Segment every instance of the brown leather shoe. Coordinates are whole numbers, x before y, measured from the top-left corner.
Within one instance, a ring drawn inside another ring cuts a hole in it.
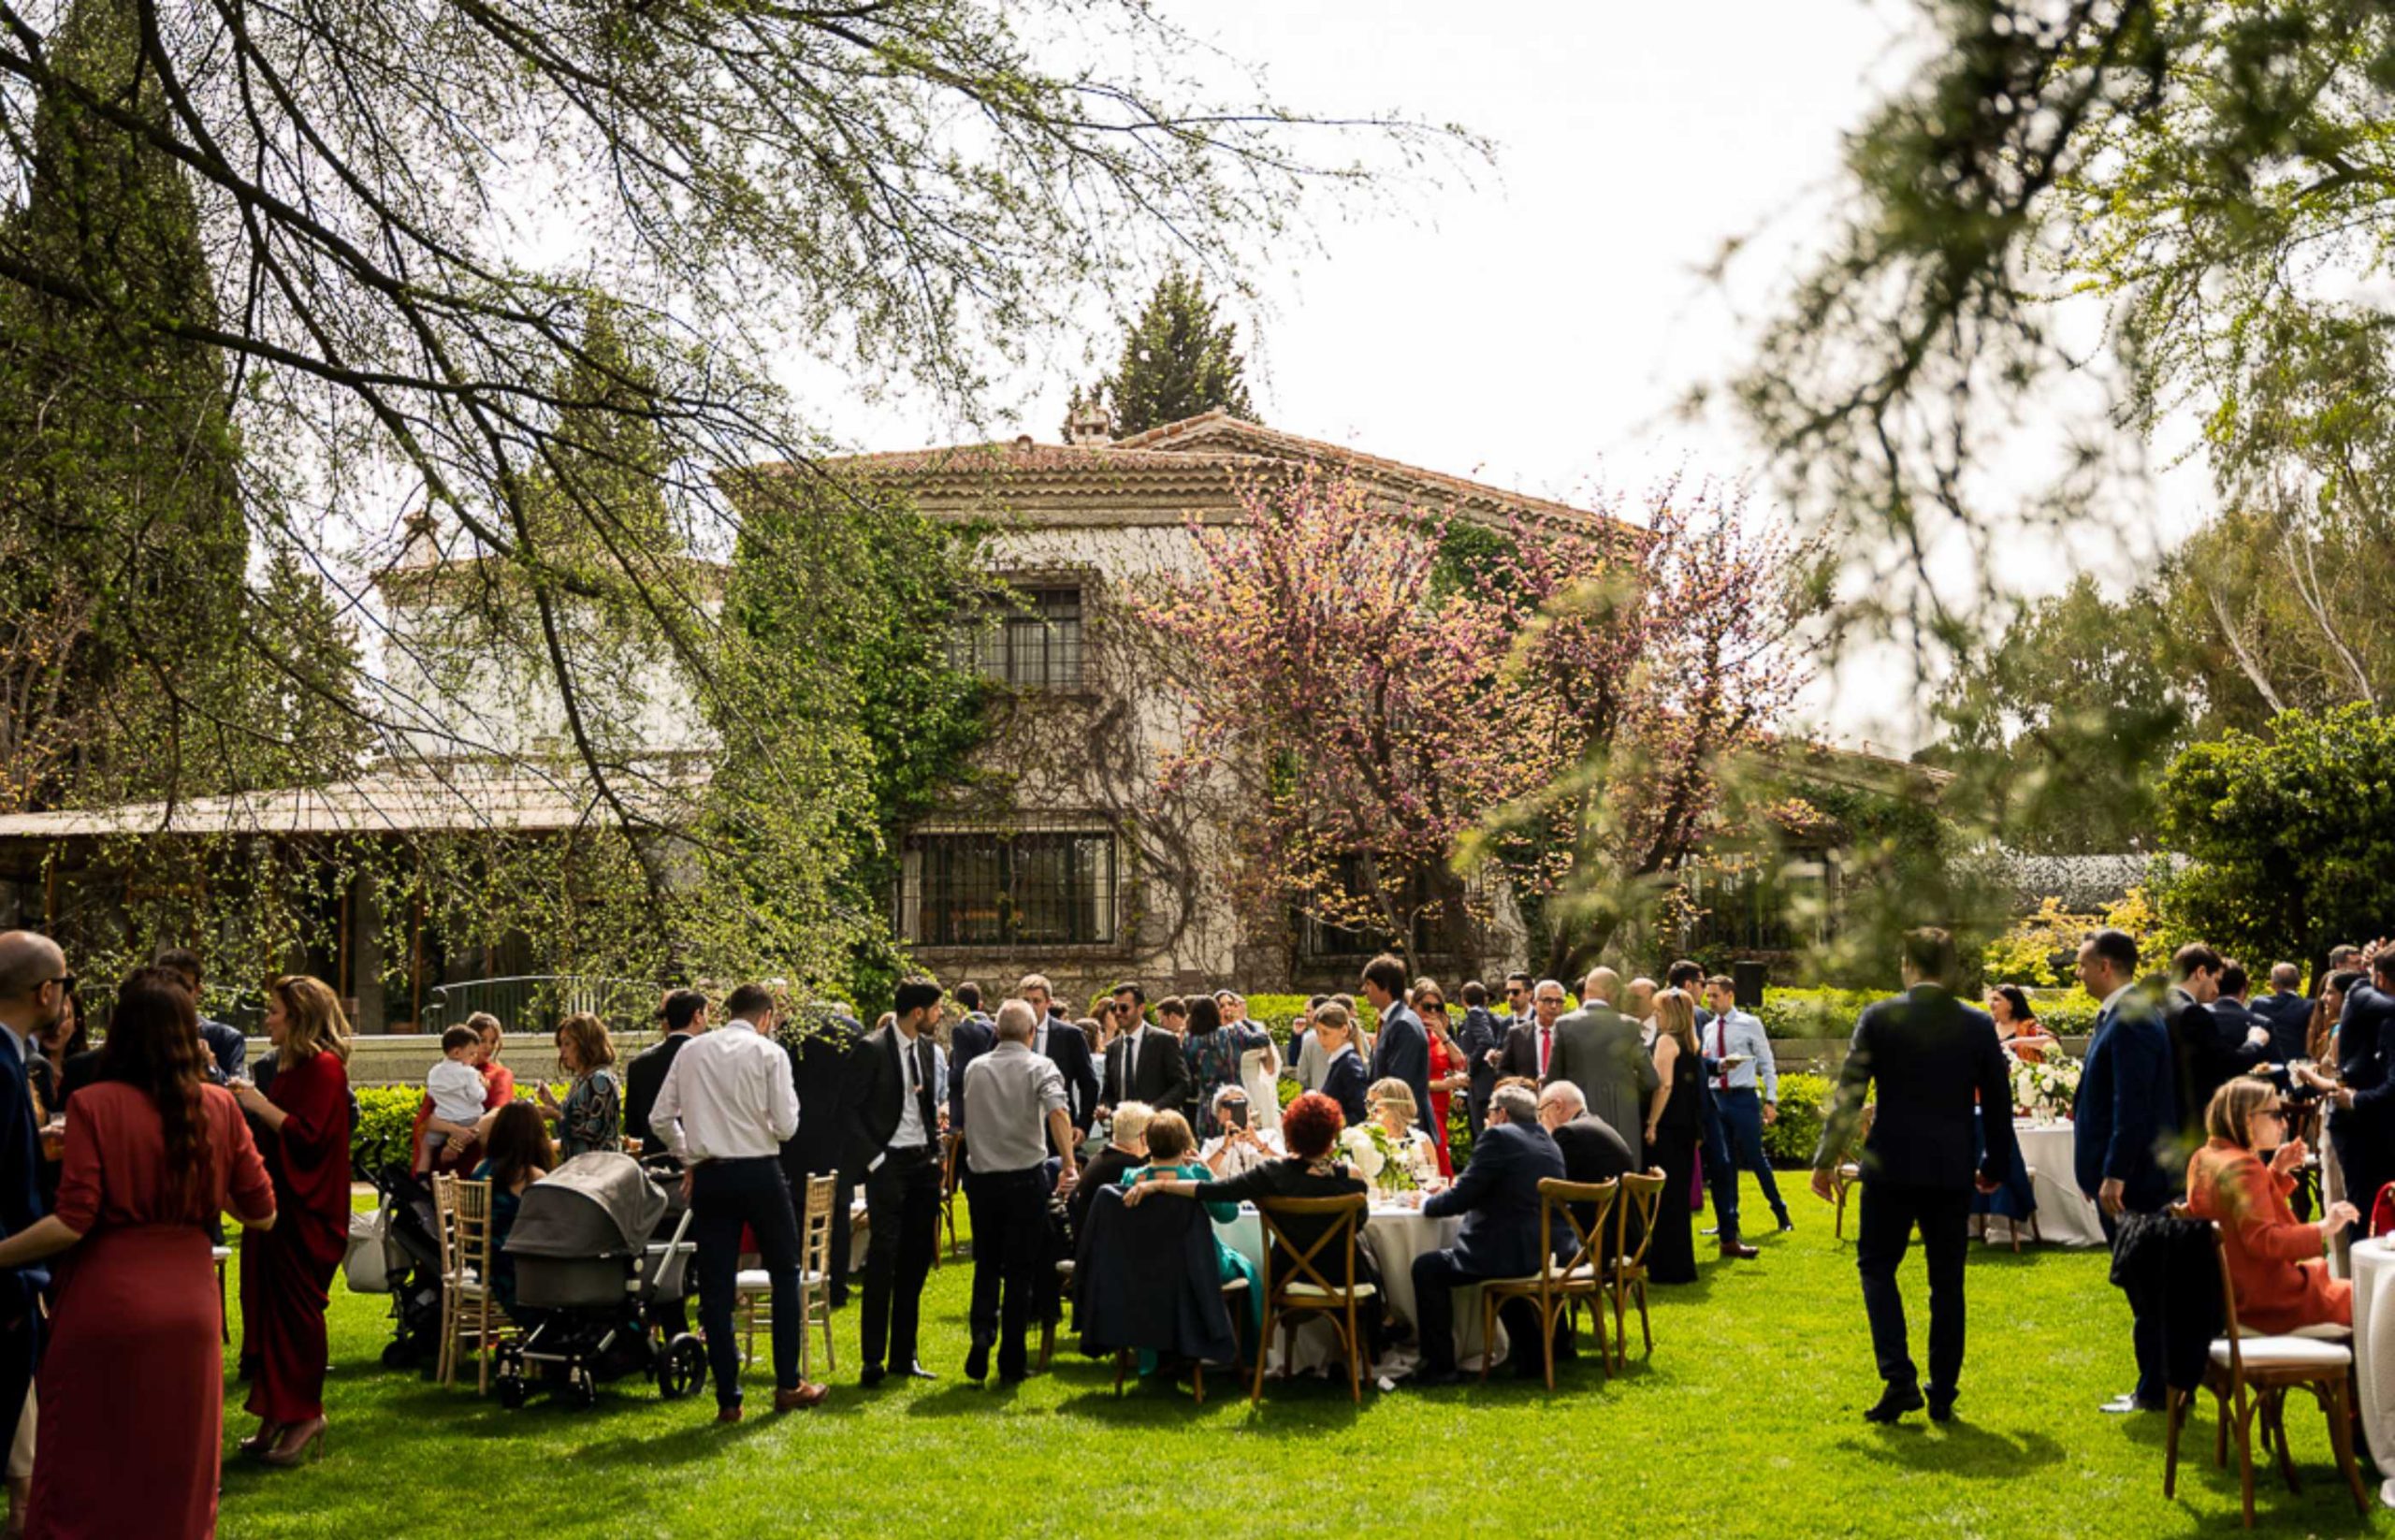
[[[743,1420],[744,1409],[743,1404],[735,1402],[732,1404],[719,1406],[715,1419],[721,1424],[736,1424]]]
[[[1735,1240],[1725,1240],[1720,1243],[1720,1254],[1723,1259],[1753,1259],[1759,1257],[1759,1252],[1755,1247],[1742,1243]]]
[[[774,1403],[777,1413],[811,1408],[825,1401],[829,1389],[821,1385],[803,1382],[795,1387],[776,1390]]]

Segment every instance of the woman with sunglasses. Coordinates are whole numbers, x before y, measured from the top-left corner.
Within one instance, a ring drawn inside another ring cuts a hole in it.
[[[2269,1082],[2242,1076],[2219,1087],[2205,1115],[2208,1141],[2190,1159],[2187,1185],[2189,1213],[2220,1224],[2241,1327],[2270,1334],[2285,1334],[2307,1326],[2352,1324],[2351,1283],[2329,1277],[2324,1254],[2328,1242],[2359,1216],[2352,1203],[2330,1203],[2321,1220],[2308,1224],[2295,1219],[2289,1202],[2296,1171],[2307,1155],[2302,1140],[2288,1138],[2278,1092]]]

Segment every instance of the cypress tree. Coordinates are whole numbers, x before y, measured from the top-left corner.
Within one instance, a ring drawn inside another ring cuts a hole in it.
[[[1236,324],[1218,320],[1217,306],[1198,277],[1175,264],[1162,278],[1136,321],[1129,326],[1115,370],[1101,379],[1094,395],[1112,412],[1114,434],[1124,437],[1220,408],[1252,420],[1254,413],[1243,377],[1244,358],[1236,346]],[[1092,399],[1076,388],[1067,418],[1067,439],[1071,414]]]

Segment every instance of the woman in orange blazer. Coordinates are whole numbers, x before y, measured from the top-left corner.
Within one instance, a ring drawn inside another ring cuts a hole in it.
[[[2267,1082],[2242,1076],[2222,1085],[2210,1102],[2206,1118],[2207,1141],[2190,1159],[2187,1185],[2189,1212],[2220,1224],[2241,1327],[2274,1335],[2318,1324],[2352,1324],[2351,1283],[2328,1276],[2324,1254],[2327,1239],[2358,1217],[2351,1203],[2334,1202],[2317,1223],[2297,1221],[2288,1203],[2294,1172],[2307,1154],[2301,1140],[2287,1140],[2277,1091]],[[2272,1150],[2267,1167],[2257,1150]]]

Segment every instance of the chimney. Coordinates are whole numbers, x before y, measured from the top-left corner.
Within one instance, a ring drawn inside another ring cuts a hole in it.
[[[436,520],[428,509],[420,509],[407,516],[403,525],[402,545],[399,566],[411,568],[428,568],[440,565],[443,559],[438,544]]]
[[[1092,400],[1072,414],[1068,426],[1069,441],[1074,445],[1102,445],[1112,443],[1112,414],[1102,402]]]

